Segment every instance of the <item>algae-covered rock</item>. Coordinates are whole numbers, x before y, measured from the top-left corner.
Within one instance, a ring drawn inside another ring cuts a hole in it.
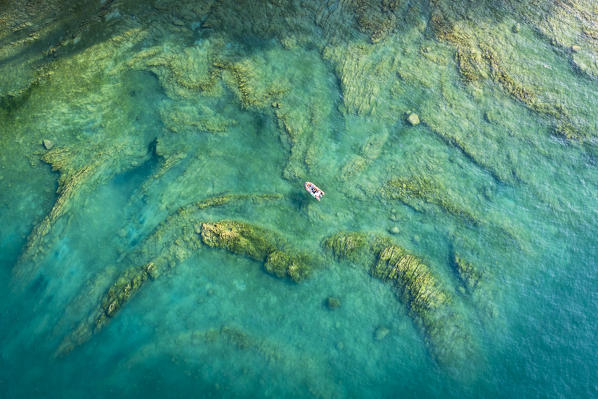
[[[226,194],[210,197],[196,203],[196,206],[201,209],[220,206],[231,203],[231,202],[244,201],[256,203],[267,201],[272,201],[281,200],[284,195],[277,193],[255,194],[232,194]]]
[[[397,295],[407,308],[413,321],[421,330],[432,354],[442,364],[462,367],[466,358],[473,349],[473,343],[462,316],[454,306],[454,300],[447,289],[427,265],[404,249],[375,234],[355,233],[341,233],[334,235],[325,240],[323,246],[333,251],[337,257],[353,257],[356,251],[366,252],[370,255],[357,258],[364,266],[369,268],[370,275],[391,285],[396,291]],[[381,330],[379,336],[384,336],[388,333]]]
[[[512,32],[515,33],[519,33],[521,29],[521,24],[519,23],[517,23],[512,26]]]
[[[341,302],[340,301],[337,297],[330,296],[326,298],[325,303],[326,307],[330,310],[333,310],[338,308],[341,306]]]
[[[162,110],[161,115],[164,125],[171,131],[175,133],[191,133],[200,131],[218,134],[226,133],[229,128],[237,123],[236,121],[227,119],[217,112],[206,106],[191,103],[183,105],[179,104],[173,108],[166,108]]]
[[[118,170],[117,165],[128,157],[122,153],[118,159],[113,154],[120,152],[126,144],[121,143],[110,148],[98,148],[92,159],[86,159],[73,148],[61,147],[54,147],[43,154],[41,160],[52,166],[52,170],[61,172],[58,181],[57,198],[50,211],[33,229],[27,239],[26,245],[13,271],[22,283],[26,283],[40,264],[39,257],[46,253],[50,243],[46,238],[56,223],[70,208],[75,200],[82,195],[113,176]]]
[[[279,250],[276,250],[268,255],[265,265],[265,269],[271,274],[273,274],[280,278],[288,277],[294,281],[299,282],[305,279],[309,275],[311,268],[306,258],[301,256],[293,256]]]
[[[374,337],[376,341],[380,341],[384,339],[390,333],[390,329],[386,327],[382,326],[378,326],[374,332]]]
[[[329,237],[323,243],[324,247],[330,249],[337,258],[347,258],[354,261],[359,260],[361,255],[370,249],[367,234],[355,232],[347,233],[340,232]]]
[[[132,267],[123,272],[113,284],[102,299],[101,304],[101,308],[106,317],[112,318],[121,308],[141,287],[148,279],[151,273],[154,269],[154,264],[151,262],[146,265],[139,267]],[[104,317],[99,316],[96,324],[97,328],[101,328],[103,324],[107,321]]]
[[[369,160],[373,160],[378,159],[388,139],[388,129],[384,129],[377,134],[369,135],[366,141],[361,148],[361,155],[365,158]]]
[[[277,276],[277,277],[284,278],[287,274],[288,267],[291,263],[291,259],[288,255],[281,251],[273,251],[268,257],[265,264],[265,267],[268,272]]]
[[[407,120],[411,126],[415,126],[419,124],[420,122],[419,116],[418,115],[414,113],[410,113],[408,117],[407,116]]]
[[[234,221],[221,221],[214,223],[201,223],[201,236],[204,243],[211,247],[216,247],[225,249],[237,254],[244,255],[259,261],[264,262],[269,254],[277,250],[276,239],[271,233],[256,226]]]
[[[449,299],[449,295],[441,288],[437,280],[432,274],[427,266],[422,263],[419,259],[409,254],[403,248],[394,245],[386,248],[380,252],[376,265],[371,270],[371,275],[384,281],[388,281],[395,285],[401,292],[401,298],[417,316],[425,320],[428,316],[428,312],[447,303]]]
[[[369,161],[363,157],[358,155],[354,155],[342,168],[341,171],[340,176],[342,180],[348,180],[358,175],[364,171],[368,165]]]
[[[420,205],[419,201],[436,205],[453,215],[459,217],[472,224],[476,225],[480,224],[480,220],[470,209],[466,208],[463,204],[459,204],[452,199],[450,191],[443,188],[439,183],[424,175],[419,175],[408,178],[394,178],[388,181],[380,190],[384,198],[397,199],[409,206],[419,209]]]
[[[51,150],[54,146],[54,142],[48,139],[43,139],[42,142],[42,144],[46,150]]]
[[[473,291],[478,285],[480,281],[482,276],[480,271],[476,269],[474,265],[455,253],[453,257],[453,265],[460,279],[466,287],[469,292]]]
[[[372,43],[376,43],[384,39],[392,30],[396,24],[396,17],[394,13],[399,4],[398,0],[359,0],[355,2],[355,13],[356,21],[361,31],[369,35]]]
[[[107,291],[103,296],[97,308],[93,310],[90,316],[79,323],[72,333],[65,337],[56,351],[55,356],[64,356],[73,350],[73,349],[89,340],[92,336],[100,331],[139,290],[147,282],[148,278],[152,278],[152,274],[155,270],[153,262],[150,262],[144,266],[134,267],[127,269],[118,276]]]
[[[569,140],[585,140],[591,137],[595,127],[594,121],[586,117],[588,112],[586,96],[580,96],[574,99],[555,84],[563,79],[561,68],[552,68],[548,64],[557,64],[561,61],[553,58],[550,50],[534,44],[540,51],[533,55],[534,62],[519,55],[524,53],[523,48],[532,44],[526,35],[510,35],[503,22],[498,20],[494,24],[481,25],[472,23],[475,19],[475,9],[458,7],[448,2],[435,2],[430,23],[436,37],[454,45],[458,71],[466,83],[483,82],[490,80],[499,86],[510,96],[532,110],[549,118],[559,135]],[[514,13],[513,18],[524,20],[534,29],[549,38],[553,46],[557,45],[571,54],[572,62],[580,70],[595,78],[596,67],[593,61],[598,53],[598,40],[592,39],[591,35],[583,34],[593,23],[586,12],[580,12],[588,4],[571,6],[560,3],[550,7],[550,11],[542,7],[532,7],[533,13],[526,7],[514,7],[507,12]],[[584,42],[594,49],[594,55],[584,57],[571,49],[582,37]],[[583,81],[569,71],[569,79],[576,84],[578,90],[583,91]],[[477,140],[459,135],[463,142],[462,147],[468,147]],[[504,8],[490,5],[491,12],[504,13]],[[521,24],[517,23],[510,28],[514,32],[519,32]],[[568,125],[568,131],[562,132],[561,125]],[[541,69],[533,68],[537,64],[545,66]],[[586,0],[576,0],[571,3],[582,3]],[[581,58],[585,58],[585,62],[577,63]],[[562,22],[570,21],[570,27]],[[569,104],[565,108],[562,104]]]
[[[272,232],[249,224],[235,221],[222,221],[214,223],[201,223],[201,236],[204,243],[208,246],[222,248],[237,254],[247,256],[257,261],[264,262],[266,271],[281,278],[287,277],[296,282],[302,281],[310,274],[313,261],[303,254],[297,254],[281,249],[284,244],[282,239]]]

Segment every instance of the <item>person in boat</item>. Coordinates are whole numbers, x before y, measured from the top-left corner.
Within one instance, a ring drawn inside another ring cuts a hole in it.
[[[325,193],[314,184],[310,182],[306,182],[305,185],[306,190],[315,198],[319,201],[324,194]]]

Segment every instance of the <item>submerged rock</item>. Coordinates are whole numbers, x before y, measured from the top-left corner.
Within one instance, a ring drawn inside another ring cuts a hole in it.
[[[329,296],[325,301],[326,306],[329,310],[333,310],[340,307],[341,306],[341,302],[340,301],[337,297]]]
[[[275,251],[277,247],[271,234],[255,226],[235,221],[222,221],[214,223],[201,223],[201,233],[202,241],[207,245],[211,247],[217,247],[225,249],[237,254],[244,255],[263,262],[269,254]]]
[[[414,113],[410,113],[407,119],[407,121],[412,125],[410,126],[415,126],[419,124],[420,122],[419,116],[418,115]]]
[[[460,279],[463,283],[465,287],[470,292],[474,290],[478,285],[482,277],[481,272],[471,263],[467,261],[457,254],[453,254],[453,265]]]
[[[43,139],[42,142],[43,145],[46,150],[51,150],[54,146],[54,142],[48,139]]]
[[[521,24],[519,23],[515,23],[517,24],[513,25],[512,30],[513,33],[518,33],[521,29]]]
[[[292,256],[282,251],[278,250],[269,254],[265,264],[266,271],[271,274],[273,274],[280,278],[289,277],[295,282],[299,282],[306,278],[310,272],[310,268],[305,260],[300,256]]]
[[[375,331],[374,333],[374,337],[376,341],[380,341],[384,339],[390,332],[390,330],[386,327],[382,326],[378,326]]]

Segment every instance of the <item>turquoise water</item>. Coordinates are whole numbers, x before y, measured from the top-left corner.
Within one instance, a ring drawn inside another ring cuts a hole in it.
[[[598,85],[598,41],[591,21],[598,11],[592,1],[552,2],[500,2],[286,1],[105,1],[22,6],[7,0],[0,18],[0,289],[5,293],[0,310],[0,396],[9,398],[150,397],[322,397],[577,398],[598,396],[597,298],[598,220]],[[418,277],[375,278],[383,248],[399,248],[418,259]],[[337,256],[325,242],[336,233],[364,232],[374,245],[367,254]],[[248,249],[265,245],[310,269],[305,279],[273,273],[268,259]],[[238,223],[222,233],[223,245],[210,246],[206,223],[229,223]],[[327,192],[321,202],[314,201],[302,188],[309,179]],[[430,292],[447,301],[421,307]],[[415,112],[422,122],[413,127],[406,118]],[[330,307],[328,298],[337,298],[341,306]],[[458,269],[461,258],[471,269]]]

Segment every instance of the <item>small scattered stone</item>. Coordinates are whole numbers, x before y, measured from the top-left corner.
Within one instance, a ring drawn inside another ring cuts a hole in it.
[[[400,231],[398,227],[396,226],[394,226],[390,228],[389,231],[391,234],[395,234],[395,235],[400,233]]]
[[[332,310],[337,308],[340,307],[341,304],[339,299],[335,297],[328,297],[325,302],[326,305],[328,309]]]
[[[580,51],[581,51],[581,47],[578,45],[572,45],[571,47],[571,51],[576,53]]]
[[[374,333],[374,336],[375,340],[380,341],[384,339],[390,332],[390,330],[386,327],[382,326],[378,326],[380,327],[377,327]]]
[[[515,23],[517,24],[513,25],[512,30],[514,33],[518,33],[519,32],[521,28],[521,24],[519,23]]]
[[[408,116],[407,121],[413,126],[419,125],[420,121],[418,114],[412,113]]]
[[[53,148],[54,147],[54,143],[50,140],[46,139],[43,139],[42,142],[43,145],[46,150],[49,150]]]
[[[336,343],[336,347],[338,350],[342,350],[344,348],[344,344],[343,343],[339,341],[339,342]]]
[[[159,277],[159,273],[157,268],[153,262],[150,262],[150,263],[146,265],[146,271],[148,275],[151,280],[154,280]]]
[[[213,296],[214,294],[214,290],[210,288],[209,290],[208,288],[207,295],[209,296]]]

